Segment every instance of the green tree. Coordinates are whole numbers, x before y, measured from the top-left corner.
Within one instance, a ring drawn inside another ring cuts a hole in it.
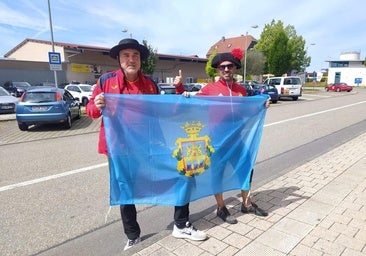
[[[253,49],[248,51],[247,52],[247,60],[246,73],[249,75],[259,75],[263,74],[266,61],[266,59],[263,53],[259,51]]]
[[[142,73],[149,75],[152,75],[154,71],[157,61],[158,57],[157,56],[157,50],[155,49],[150,45],[149,46],[146,40],[143,40],[142,42],[145,47],[147,47],[150,53],[147,59],[141,62],[141,69]]]
[[[208,60],[206,64],[205,71],[207,75],[211,78],[213,78],[219,74],[216,73],[216,69],[212,67],[211,66],[213,58],[217,55],[217,50],[213,50],[215,51],[210,55]]]
[[[265,73],[271,73],[277,75],[281,75],[285,73],[289,73],[291,70],[304,71],[310,65],[311,58],[307,56],[307,52],[305,49],[305,41],[302,36],[297,36],[294,26],[288,25],[285,28],[282,21],[278,21],[272,20],[271,24],[266,24],[256,45],[255,44],[255,49],[260,51],[266,56],[266,62],[264,70]]]
[[[291,66],[290,61],[291,61],[290,56],[291,55],[288,48],[288,43],[289,39],[284,31],[281,31],[275,35],[273,39],[273,41],[268,50],[267,55],[267,60],[268,68],[269,72],[275,75],[276,76],[280,76],[285,73],[286,73],[290,70]]]
[[[307,56],[307,52],[305,49],[305,41],[302,36],[297,36],[294,26],[289,25],[285,28],[286,34],[287,34],[289,39],[288,44],[288,49],[291,54],[291,69],[294,69],[300,71],[305,71],[305,69],[309,66],[312,58]]]

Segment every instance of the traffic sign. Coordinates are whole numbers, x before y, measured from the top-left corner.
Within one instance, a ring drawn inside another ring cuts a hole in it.
[[[62,70],[61,57],[60,53],[56,52],[48,52],[49,58],[50,70]]]

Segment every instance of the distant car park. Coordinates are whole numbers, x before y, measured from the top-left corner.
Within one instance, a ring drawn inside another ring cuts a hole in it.
[[[185,91],[190,92],[190,95],[195,95],[198,91],[202,90],[201,89],[204,85],[205,84],[195,83],[187,83],[189,84],[184,84]]]
[[[160,94],[176,94],[176,90],[174,85],[173,84],[165,83],[159,83],[157,84],[158,88]]]
[[[254,95],[254,91],[252,85],[247,81],[246,80],[244,84],[244,82],[239,82],[238,84],[245,87],[246,91],[248,96],[252,96]]]
[[[16,119],[20,130],[26,131],[30,125],[35,125],[51,123],[56,123],[63,124],[68,130],[72,125],[72,119],[81,117],[81,110],[79,101],[74,98],[67,90],[61,89],[54,87],[33,87],[25,92],[22,96],[16,108]]]
[[[25,91],[31,87],[31,84],[27,82],[21,81],[20,82],[14,81],[8,81],[3,84],[3,88],[4,88],[11,94],[16,97],[20,97]]]
[[[253,88],[254,92],[255,95],[264,94],[265,94],[269,95],[271,99],[270,99],[272,103],[277,103],[278,99],[279,99],[278,92],[276,87],[272,85],[257,84],[253,84]]]
[[[325,87],[325,91],[331,91],[340,92],[345,91],[349,92],[353,90],[353,87],[345,83],[336,83],[334,84],[330,84]]]
[[[3,114],[10,114],[15,112],[16,106],[19,100],[15,97],[13,96],[6,90],[2,87],[0,87],[0,113]]]
[[[68,90],[73,96],[74,98],[78,99],[80,103],[84,106],[86,106],[88,103],[92,95],[93,89],[92,85],[86,84],[69,84],[65,86],[64,89]]]

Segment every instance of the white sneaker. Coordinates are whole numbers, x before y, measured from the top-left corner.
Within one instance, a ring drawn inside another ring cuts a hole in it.
[[[177,238],[184,238],[196,241],[201,241],[207,239],[207,236],[205,232],[198,230],[195,228],[193,226],[190,222],[186,222],[186,227],[179,229],[175,224],[173,230],[172,235]]]
[[[141,242],[141,238],[139,236],[137,239],[133,240],[128,239],[127,243],[124,248],[125,251],[129,249],[138,243]]]

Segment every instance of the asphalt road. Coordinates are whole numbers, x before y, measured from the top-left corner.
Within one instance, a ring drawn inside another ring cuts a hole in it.
[[[122,232],[118,207],[112,207],[109,214],[108,170],[105,157],[96,153],[99,121],[85,118],[75,121],[71,130],[63,130],[56,126],[47,126],[24,132],[19,131],[14,120],[0,122],[1,171],[0,176],[0,223],[1,227],[0,242],[1,255],[116,255],[121,253],[126,239]],[[253,188],[266,183],[270,180],[360,134],[366,129],[366,90],[358,89],[351,93],[340,93],[308,92],[296,102],[284,100],[272,105],[268,111],[253,180]],[[149,206],[143,205],[139,207],[139,218],[145,243],[152,243],[160,237],[169,234],[172,227],[173,207]],[[211,197],[191,203],[191,217],[193,221],[215,209],[215,200]],[[225,197],[229,200],[232,195],[236,195],[237,191],[225,193]]]

